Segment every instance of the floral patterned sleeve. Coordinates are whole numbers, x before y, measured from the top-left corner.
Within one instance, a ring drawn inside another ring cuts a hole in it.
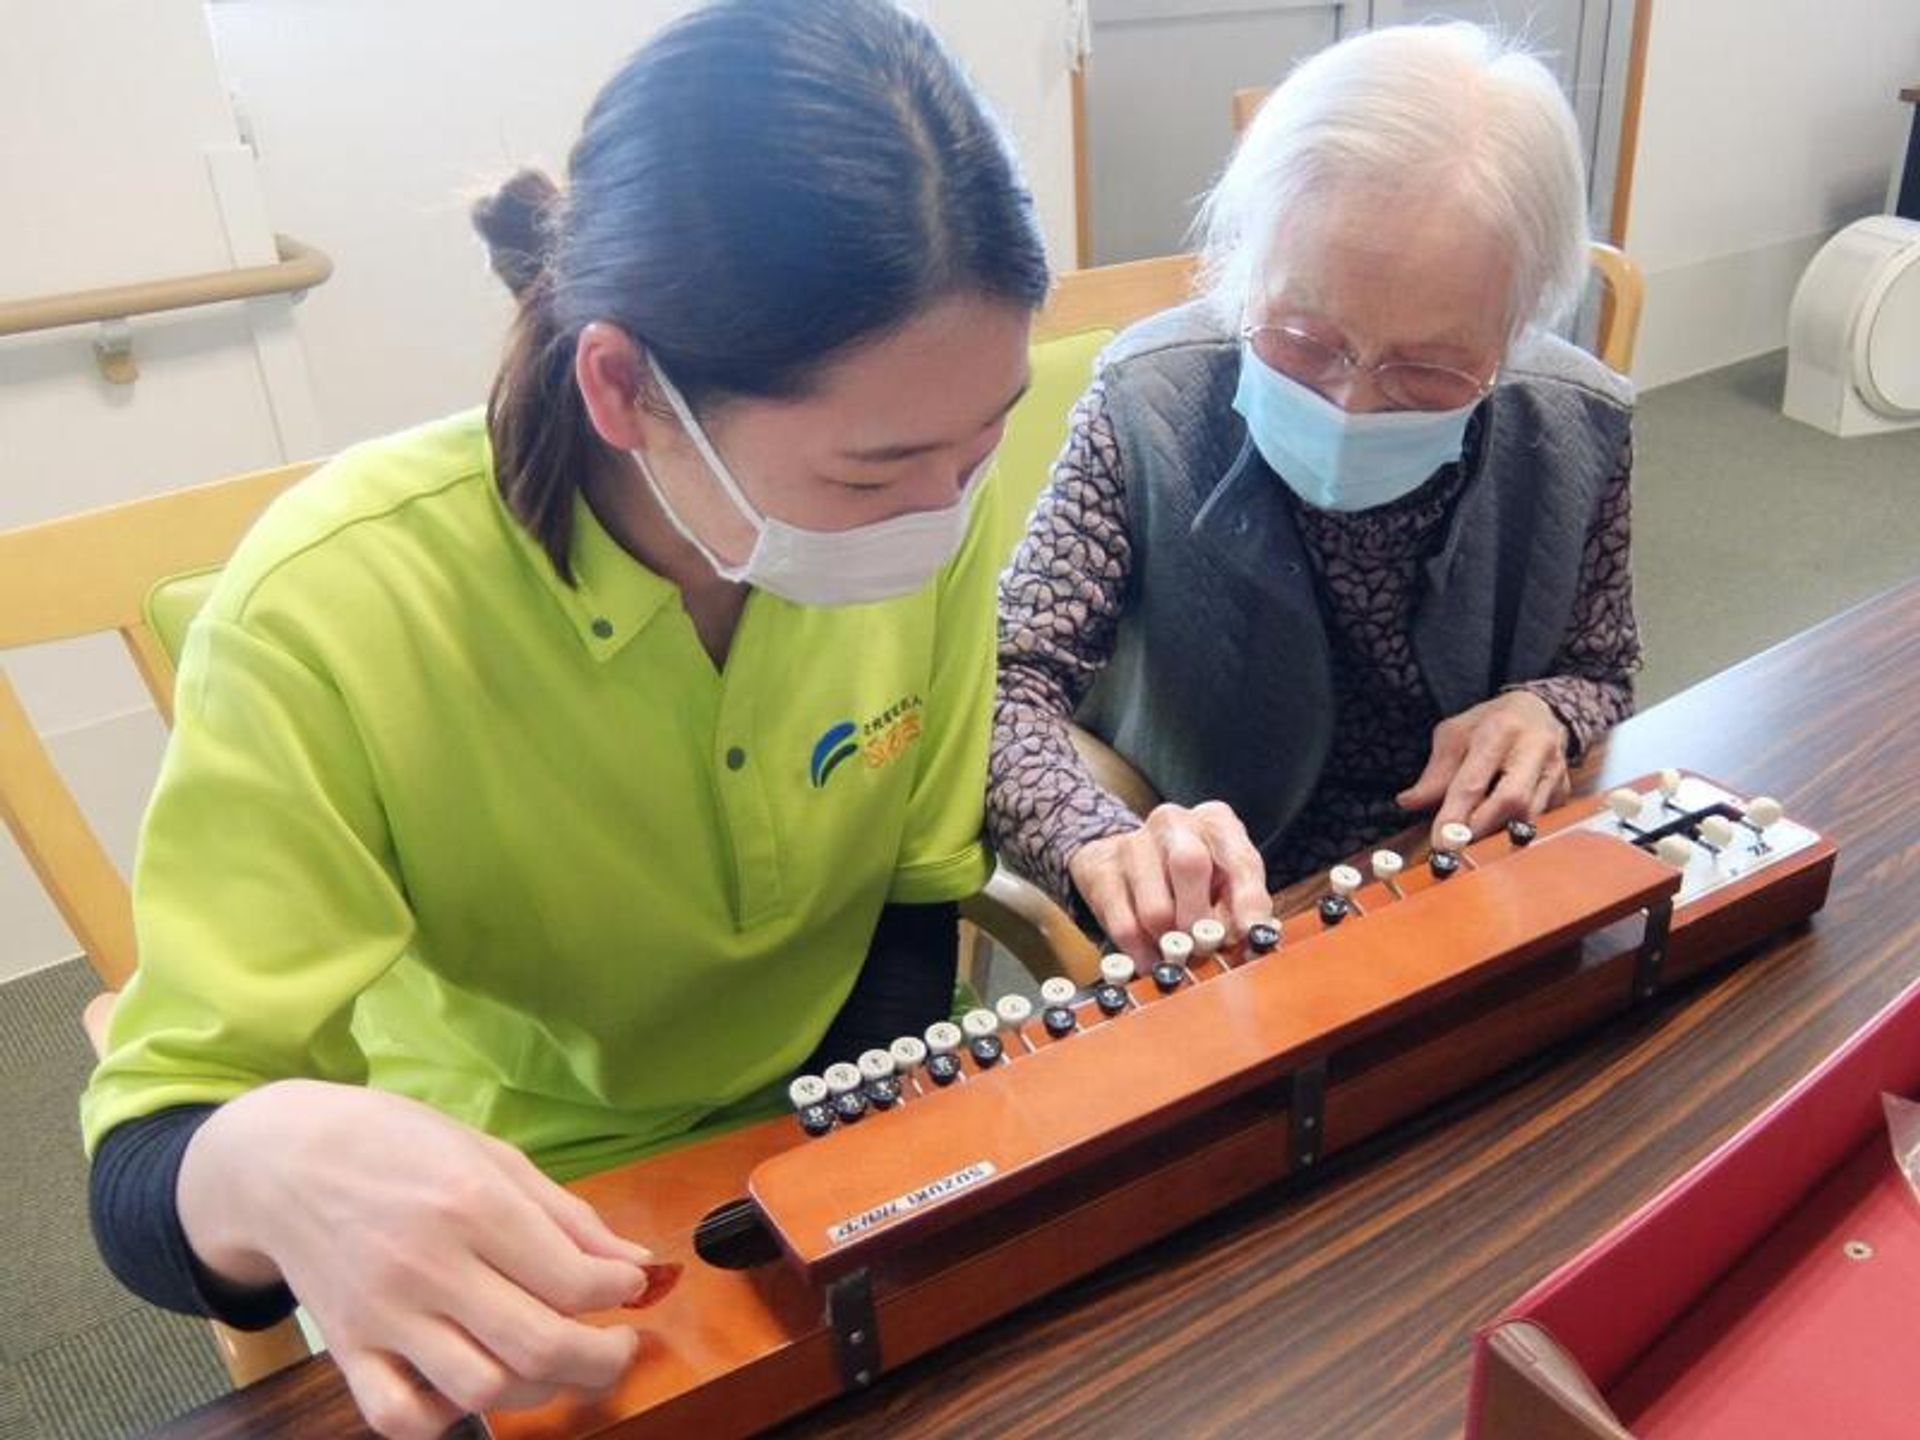
[[[994,715],[987,804],[988,839],[1003,860],[1067,903],[1074,898],[1067,863],[1082,844],[1139,827],[1141,818],[1095,782],[1070,741],[1067,726],[1079,703],[1112,654],[1132,560],[1125,492],[1104,390],[1097,381],[1074,408],[1066,447],[1000,586],[998,687]]]
[[[1578,592],[1569,629],[1550,676],[1521,686],[1543,699],[1569,731],[1569,759],[1577,759],[1613,727],[1634,712],[1633,675],[1641,666],[1642,651],[1633,602],[1630,556],[1631,504],[1631,448],[1605,490],[1587,537]]]

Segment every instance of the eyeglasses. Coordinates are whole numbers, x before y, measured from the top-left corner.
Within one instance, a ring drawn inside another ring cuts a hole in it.
[[[1313,389],[1339,384],[1357,372],[1371,375],[1384,398],[1396,408],[1417,411],[1449,411],[1477,401],[1491,391],[1497,371],[1484,378],[1446,366],[1405,360],[1365,365],[1351,353],[1292,325],[1247,325],[1240,334],[1267,366]]]

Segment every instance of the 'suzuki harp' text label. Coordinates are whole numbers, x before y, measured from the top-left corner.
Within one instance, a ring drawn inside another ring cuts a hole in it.
[[[842,1244],[898,1217],[944,1201],[960,1191],[993,1175],[996,1171],[993,1163],[982,1160],[829,1227],[827,1232],[830,1245]]]

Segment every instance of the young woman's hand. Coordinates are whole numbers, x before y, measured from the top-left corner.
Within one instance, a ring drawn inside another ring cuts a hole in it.
[[[1265,865],[1239,818],[1225,803],[1210,801],[1192,808],[1167,803],[1154,808],[1140,829],[1090,842],[1076,850],[1067,865],[1077,890],[1110,940],[1143,967],[1158,962],[1158,937],[1173,929],[1186,930],[1201,916],[1218,916],[1235,934],[1272,915],[1272,902],[1265,885]]]
[[[368,1425],[390,1440],[433,1440],[464,1413],[535,1406],[563,1389],[603,1390],[623,1375],[639,1344],[635,1330],[587,1325],[571,1317],[636,1302],[644,1289],[649,1251],[613,1233],[588,1204],[549,1180],[523,1154],[416,1101],[358,1086],[291,1080],[271,1084],[224,1105],[196,1133],[181,1164],[178,1193],[180,1219],[199,1261],[222,1280],[244,1288],[284,1280],[319,1325]]]
[[[1431,832],[1437,845],[1443,825],[1466,822],[1477,838],[1514,819],[1532,818],[1566,797],[1570,785],[1566,760],[1568,731],[1545,702],[1527,690],[1510,690],[1445,720],[1435,728],[1429,762],[1419,778],[1396,798],[1402,807],[1413,812],[1438,806]]]

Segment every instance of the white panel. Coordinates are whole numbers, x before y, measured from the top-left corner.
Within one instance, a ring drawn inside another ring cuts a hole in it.
[[[322,455],[321,433],[303,347],[295,326],[294,307],[304,299],[299,294],[250,299],[245,306],[262,388],[276,436],[278,459],[289,462]],[[206,147],[204,156],[230,249],[230,263],[239,268],[275,263],[277,252],[252,149],[237,142]]]
[[[1094,0],[1095,40],[1087,81],[1094,259],[1103,264],[1184,250],[1199,199],[1215,180],[1232,150],[1231,96],[1236,89],[1277,84],[1295,61],[1335,40],[1337,7],[1331,4],[1241,3],[1230,7],[1201,0],[1138,0],[1122,9]]]
[[[1653,4],[1627,247],[1648,273],[1648,299],[1636,376],[1646,386],[1726,364],[1784,343],[1787,310],[1798,273],[1822,241],[1854,219],[1881,210],[1889,168],[1901,152],[1910,110],[1895,99],[1920,62],[1920,7],[1911,0],[1772,0],[1762,17],[1746,0],[1688,0]]]
[[[33,195],[33,225],[0,225],[0,290],[9,295],[28,295],[212,269],[225,264],[226,246],[207,200],[198,147],[234,138],[233,125],[208,42],[203,8],[192,0],[62,0],[7,5],[0,55],[0,118],[6,138],[5,169],[8,196]]]
[[[1830,236],[1819,232],[1650,273],[1633,375],[1640,389],[1649,389],[1785,346],[1789,306],[1802,271]]]
[[[1889,165],[1902,146],[1909,110],[1895,99],[1920,63],[1920,7],[1911,0],[1770,0],[1763,20],[1746,0],[1688,0],[1653,5],[1629,241],[1641,264],[1653,272],[1697,263],[1816,232],[1831,233],[1852,219],[1881,208]]]

